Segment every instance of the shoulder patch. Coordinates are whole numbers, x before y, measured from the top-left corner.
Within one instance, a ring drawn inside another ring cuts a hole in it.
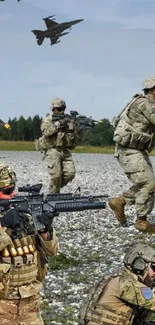
[[[145,299],[150,300],[152,298],[153,294],[151,289],[147,287],[141,287],[140,290],[142,295]]]

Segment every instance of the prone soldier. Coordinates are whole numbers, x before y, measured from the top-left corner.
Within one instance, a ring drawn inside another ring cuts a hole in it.
[[[155,324],[155,294],[152,289],[153,285],[153,281],[155,278],[155,250],[147,245],[141,244],[137,244],[130,248],[124,258],[124,268],[120,274],[110,275],[101,279],[91,290],[82,306],[80,312],[78,325],[140,325]]]
[[[28,222],[29,218],[28,214],[10,206],[8,208],[4,208],[0,215],[0,314],[1,324],[10,325],[15,325],[20,324],[24,325],[31,324],[43,325],[43,321],[40,312],[40,291],[42,288],[42,282],[44,279],[47,272],[47,257],[50,255],[55,255],[58,250],[58,240],[54,230],[51,225],[51,219],[49,215],[40,217],[41,222],[45,225],[45,229],[40,229],[37,234],[33,234],[32,224],[28,230],[28,224],[25,229],[25,222]],[[16,175],[6,166],[0,165],[0,198],[4,200],[12,199],[15,194],[13,191],[15,187],[16,179]]]

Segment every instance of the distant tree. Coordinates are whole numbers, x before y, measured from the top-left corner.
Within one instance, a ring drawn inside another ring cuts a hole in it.
[[[40,137],[41,135],[41,131],[40,129],[42,118],[39,117],[39,115],[35,115],[33,118],[33,135],[34,139],[36,139]]]
[[[33,121],[31,117],[28,117],[28,119],[26,121],[25,137],[25,141],[34,141],[33,128]]]
[[[8,123],[10,124],[11,128],[11,140],[16,140],[14,141],[19,140],[18,135],[17,129],[17,125],[18,121],[17,118],[14,118],[12,121],[11,118],[9,118]]]
[[[86,129],[83,133],[82,140],[81,138],[81,143],[82,145],[101,146],[109,146],[114,145],[113,138],[113,128],[110,123],[108,119],[102,119],[103,123],[101,124],[96,124],[94,128],[90,129]]]
[[[19,140],[25,141],[26,140],[26,136],[27,126],[26,119],[22,116],[20,116],[20,117],[17,124],[17,129]]]

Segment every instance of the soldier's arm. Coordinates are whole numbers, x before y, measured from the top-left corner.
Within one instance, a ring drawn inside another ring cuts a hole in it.
[[[41,124],[41,129],[42,133],[45,137],[49,137],[55,134],[59,131],[59,129],[57,125],[58,125],[57,121],[53,123],[51,119],[47,118],[43,119],[43,120]]]
[[[134,280],[133,281],[129,279],[120,278],[120,297],[122,300],[127,302],[135,306],[139,306],[138,307],[147,309],[153,311],[155,311],[155,295],[153,291],[142,283],[138,281]]]
[[[0,226],[0,251],[1,251],[9,245],[12,245],[12,241],[10,237],[10,236],[4,231],[8,228]]]
[[[51,256],[56,255],[59,249],[59,245],[57,236],[56,235],[54,228],[51,234],[50,233],[40,234],[41,240],[40,239],[41,245],[46,255]],[[51,235],[50,237],[48,236]]]
[[[148,102],[148,100],[144,99],[146,100],[144,100],[141,102],[139,107],[141,111],[143,114],[151,124],[155,125],[155,103]]]

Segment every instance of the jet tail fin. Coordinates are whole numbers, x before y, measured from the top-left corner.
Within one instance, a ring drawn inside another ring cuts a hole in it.
[[[39,36],[44,32],[40,30],[33,30],[31,31],[35,34],[33,35]]]
[[[38,45],[41,45],[42,44],[44,40],[43,31],[39,30],[32,30],[32,31],[36,37]]]

